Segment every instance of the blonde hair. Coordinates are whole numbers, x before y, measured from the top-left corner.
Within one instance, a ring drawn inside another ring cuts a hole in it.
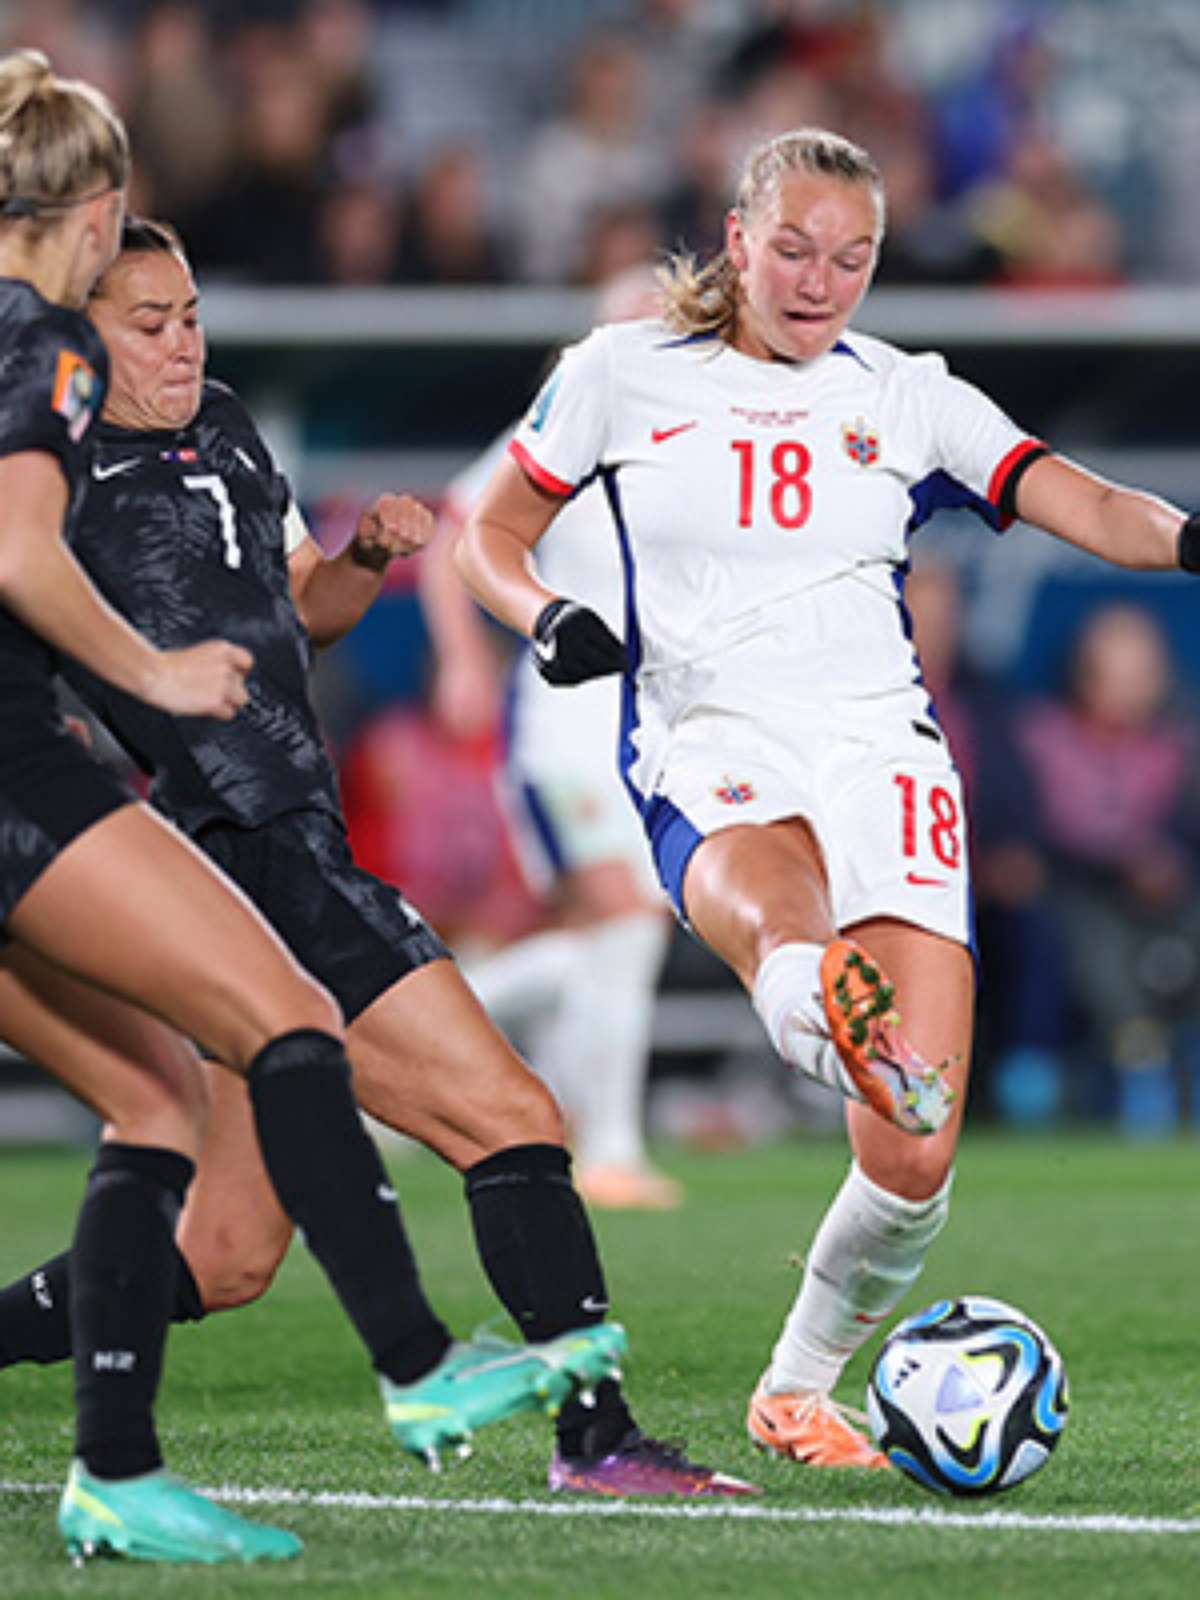
[[[129,145],[124,125],[103,93],[83,82],[58,78],[42,52],[24,48],[0,58],[0,221],[44,222],[86,198],[126,186],[130,168]]]
[[[886,216],[882,176],[876,163],[866,150],[838,134],[819,128],[803,128],[780,135],[754,148],[745,162],[734,200],[734,209],[743,220],[749,219],[776,193],[784,177],[797,172],[834,178],[849,184],[860,184],[869,191],[876,213],[876,243],[883,238]],[[738,300],[738,272],[724,249],[703,266],[686,251],[670,257],[658,275],[665,304],[664,319],[677,333],[725,333],[735,325]]]

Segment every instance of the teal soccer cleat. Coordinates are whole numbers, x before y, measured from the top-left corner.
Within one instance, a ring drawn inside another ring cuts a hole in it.
[[[72,1465],[58,1510],[58,1528],[76,1565],[96,1556],[117,1556],[136,1560],[175,1563],[215,1563],[289,1559],[301,1553],[303,1543],[290,1532],[245,1520],[219,1506],[159,1470],[130,1479],[104,1480],[94,1478],[77,1459]]]
[[[434,1471],[441,1469],[440,1451],[452,1447],[460,1456],[470,1455],[473,1431],[525,1410],[540,1409],[553,1416],[574,1392],[585,1398],[601,1379],[620,1376],[619,1362],[628,1344],[624,1329],[616,1323],[605,1323],[574,1330],[549,1341],[521,1346],[482,1336],[468,1343],[455,1343],[432,1372],[411,1384],[399,1385],[381,1377],[386,1415],[394,1437],[406,1451],[423,1460]]]

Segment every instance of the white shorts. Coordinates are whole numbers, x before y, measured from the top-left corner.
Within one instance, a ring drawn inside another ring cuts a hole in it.
[[[501,800],[524,875],[534,891],[545,895],[563,873],[614,860],[626,862],[649,897],[657,901],[661,889],[640,820],[617,768],[620,679],[606,678],[574,687],[553,687],[541,680],[526,659],[515,666],[507,706],[505,763],[500,785]]]
[[[693,713],[672,734],[655,790],[644,807],[644,820],[662,883],[684,917],[684,878],[692,853],[704,837],[728,827],[801,817],[810,825],[823,853],[835,924],[842,930],[868,918],[892,916],[969,946],[974,943],[963,790],[941,730],[924,708],[910,716],[848,716],[843,708],[798,717],[778,733],[740,717]]]

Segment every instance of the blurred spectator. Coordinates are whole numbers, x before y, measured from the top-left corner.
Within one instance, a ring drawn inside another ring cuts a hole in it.
[[[630,269],[661,257],[665,243],[657,213],[649,206],[628,204],[599,210],[591,218],[583,243],[577,281],[588,286],[603,286]]]
[[[494,734],[466,742],[444,731],[423,711],[397,704],[381,711],[365,725],[347,751],[339,770],[350,835],[359,864],[389,881],[404,884],[442,937],[457,947],[505,944],[536,929],[543,915],[524,885],[512,853],[492,782],[497,753]]]
[[[684,124],[676,140],[675,180],[659,207],[662,233],[668,250],[689,252],[701,260],[709,259],[725,247],[725,219],[736,178],[740,124],[731,106],[709,98],[696,105]]]
[[[971,191],[965,203],[974,231],[993,248],[1000,260],[992,281],[1025,288],[1110,288],[1122,282],[1120,227],[1116,218],[1096,195],[1090,192],[1061,151],[1041,133],[1028,132],[1013,145],[1006,174]]]
[[[132,58],[134,70],[128,108],[131,137],[136,155],[138,180],[144,191],[136,204],[144,213],[169,217],[182,235],[190,239],[196,219],[231,178],[234,157],[233,106],[220,70],[204,8],[195,0],[170,0],[149,10],[134,43]]]
[[[333,183],[321,202],[316,239],[315,276],[324,283],[346,286],[381,285],[396,282],[401,276],[402,201],[395,185],[365,175]]]
[[[371,7],[363,0],[310,0],[300,18],[298,40],[319,76],[325,101],[325,124],[327,136],[336,141],[371,133],[380,116],[379,98],[372,66],[372,50],[375,34],[375,24]]]
[[[1035,773],[1043,829],[1051,852],[1054,898],[1067,932],[1075,995],[1088,1021],[1098,1066],[1115,1071],[1119,1117],[1130,1132],[1156,1133],[1175,1125],[1179,1055],[1200,1003],[1200,900],[1197,896],[1197,855],[1189,843],[1191,782],[1196,753],[1194,725],[1172,709],[1173,671],[1164,634],[1150,612],[1132,605],[1109,605],[1090,615],[1075,645],[1068,698],[1034,706],[1022,717],[1021,740]]]
[[[402,278],[411,283],[476,284],[501,281],[504,276],[499,248],[491,228],[485,191],[483,162],[479,152],[464,144],[452,144],[435,153],[420,176],[405,225],[398,269]]]
[[[263,29],[241,35],[236,167],[232,179],[194,225],[189,243],[200,268],[228,271],[266,282],[303,282],[311,277],[322,191],[321,183],[327,151],[325,86],[311,59],[289,32]]]
[[[1055,60],[1045,38],[1046,14],[1021,3],[1010,7],[992,8],[996,22],[991,44],[978,64],[951,79],[950,83],[931,99],[940,195],[951,200],[1008,172],[1016,145],[1043,122],[1043,111],[1053,80]]]
[[[963,208],[938,204],[933,153],[922,132],[911,130],[893,135],[881,144],[879,162],[887,194],[887,226],[876,277],[879,283],[900,285],[980,283],[999,274],[1001,253],[972,228]]]
[[[958,578],[950,566],[928,560],[915,567],[904,586],[924,679],[963,781],[967,804],[980,957],[979,1083],[974,1087],[1005,1120],[1030,1126],[1046,1122],[1064,1109],[1064,1064],[1069,1022],[1069,978],[1062,932],[1052,904],[1031,772],[1014,737],[1014,706],[998,685],[969,668],[962,655],[962,602]]]
[[[14,0],[0,7],[0,53],[26,47],[44,51],[58,75],[70,78],[78,77],[98,86],[122,107],[125,100],[125,65],[122,57],[120,24],[108,7],[71,0]]]
[[[633,45],[612,34],[590,38],[568,65],[569,97],[564,112],[533,131],[526,161],[516,176],[512,202],[518,233],[512,242],[521,274],[536,281],[569,281],[579,276],[584,266],[582,256],[590,222],[601,209],[656,201],[665,186],[665,160],[661,145],[653,138],[644,62]]]

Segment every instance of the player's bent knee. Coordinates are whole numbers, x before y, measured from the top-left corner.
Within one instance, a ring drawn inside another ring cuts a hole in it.
[[[337,1002],[325,987],[297,969],[288,980],[258,995],[256,1005],[246,1010],[248,1029],[230,1058],[245,1066],[272,1040],[292,1032],[311,1029],[342,1039],[345,1031],[343,1018]]]
[[[953,1167],[953,1151],[947,1153],[937,1148],[929,1148],[929,1141],[911,1136],[902,1136],[905,1144],[885,1154],[860,1152],[858,1158],[864,1172],[878,1186],[911,1202],[920,1202],[930,1199],[942,1189]]]
[[[202,1304],[207,1312],[230,1310],[248,1305],[260,1298],[270,1288],[284,1253],[271,1248],[252,1258],[221,1251],[210,1253],[188,1251],[189,1263],[199,1289]]]

